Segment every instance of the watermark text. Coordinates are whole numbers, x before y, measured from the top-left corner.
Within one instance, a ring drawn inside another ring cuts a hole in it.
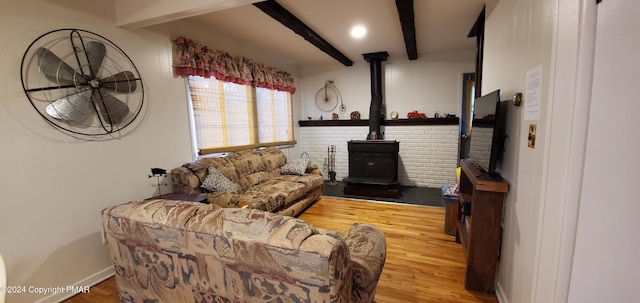
[[[86,293],[90,292],[90,286],[66,285],[68,286],[52,286],[48,287],[28,286],[0,286],[0,293],[15,294],[34,294],[49,295],[53,295],[61,293]]]

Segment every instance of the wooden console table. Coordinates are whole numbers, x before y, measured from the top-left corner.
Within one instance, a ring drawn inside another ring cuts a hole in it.
[[[489,293],[494,291],[496,275],[496,270],[501,239],[501,226],[504,197],[508,190],[508,183],[498,176],[493,177],[479,170],[470,159],[462,161],[459,191],[458,218],[456,240],[462,244],[466,258],[465,286],[466,290],[480,291]]]

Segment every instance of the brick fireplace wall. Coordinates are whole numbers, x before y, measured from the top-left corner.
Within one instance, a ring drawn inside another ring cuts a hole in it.
[[[456,181],[455,170],[457,166],[458,148],[458,125],[413,125],[411,126],[384,126],[385,140],[395,140],[399,142],[399,181],[403,186],[440,187],[444,185],[453,185]],[[348,176],[348,158],[347,141],[352,140],[365,140],[368,130],[368,126],[325,126],[321,127],[300,127],[300,138],[297,138],[300,150],[308,153],[314,162],[321,166],[326,162],[328,145],[336,145],[335,165],[336,179],[339,181]],[[323,171],[326,180],[329,177],[325,167]]]

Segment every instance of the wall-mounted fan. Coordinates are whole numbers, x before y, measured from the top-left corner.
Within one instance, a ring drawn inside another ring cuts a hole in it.
[[[97,136],[115,133],[130,125],[141,113],[144,97],[144,89],[140,75],[134,64],[124,51],[108,39],[95,33],[79,29],[59,29],[41,35],[29,45],[23,57],[21,65],[21,78],[24,91],[31,104],[41,116],[53,126],[73,134],[88,136]]]

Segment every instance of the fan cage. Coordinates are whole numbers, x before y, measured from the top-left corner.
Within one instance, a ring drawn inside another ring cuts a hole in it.
[[[30,44],[24,54],[21,63],[21,80],[24,92],[30,103],[40,116],[53,126],[73,134],[85,136],[101,136],[115,133],[120,131],[132,124],[141,113],[144,102],[145,88],[138,69],[128,55],[118,46],[106,37],[86,30],[69,28],[50,31],[41,35]],[[78,75],[91,75],[87,60],[82,58],[84,54],[84,46],[92,41],[104,44],[106,51],[97,74],[93,76],[99,79],[125,71],[132,71],[134,78],[126,81],[136,81],[136,90],[125,93],[118,93],[117,98],[127,104],[129,111],[122,121],[118,123],[106,125],[100,119],[96,102],[92,102],[91,110],[96,114],[86,121],[76,122],[60,120],[49,115],[43,110],[47,105],[65,96],[80,93],[84,90],[90,89],[87,84],[79,85],[75,78],[73,83],[61,84],[62,80],[58,79],[51,80],[41,71],[36,54],[37,49],[44,48],[57,56],[76,71]]]

